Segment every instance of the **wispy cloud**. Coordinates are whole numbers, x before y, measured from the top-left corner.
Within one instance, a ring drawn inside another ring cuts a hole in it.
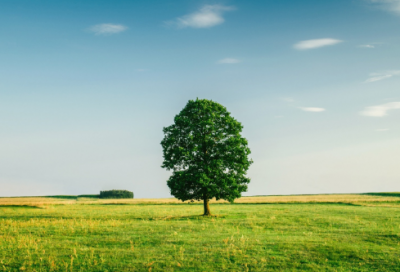
[[[375,46],[370,44],[366,44],[364,45],[360,45],[357,47],[363,48],[367,48],[371,49],[375,48]]]
[[[177,26],[175,27],[182,28],[190,27],[193,28],[208,28],[224,23],[225,19],[223,18],[223,14],[228,11],[234,10],[234,7],[219,5],[205,5],[199,10],[193,13],[179,17],[172,21],[164,22],[168,25]]]
[[[311,112],[322,112],[326,110],[327,109],[316,107],[302,107],[298,108],[304,111]]]
[[[128,29],[126,26],[118,24],[112,24],[109,23],[105,24],[101,24],[95,25],[89,28],[88,30],[96,34],[97,35],[107,35],[116,34],[124,31]]]
[[[400,70],[391,70],[393,71],[389,71],[377,73],[371,73],[369,78],[364,82],[366,83],[370,83],[378,81],[385,79],[390,78],[394,76],[400,75]]]
[[[328,38],[324,38],[322,39],[317,39],[307,40],[301,41],[293,45],[294,48],[298,50],[305,50],[318,48],[328,46],[334,45],[340,43],[344,41],[336,39]]]
[[[386,116],[388,111],[391,110],[396,109],[400,109],[400,102],[392,102],[388,103],[380,105],[368,107],[365,108],[364,111],[360,112],[361,115],[373,117],[382,117]]]
[[[382,9],[396,13],[399,15],[400,15],[400,0],[368,0],[370,3],[374,4],[380,8]]]
[[[220,60],[216,63],[221,64],[235,64],[240,62],[240,60],[233,58],[225,58]]]

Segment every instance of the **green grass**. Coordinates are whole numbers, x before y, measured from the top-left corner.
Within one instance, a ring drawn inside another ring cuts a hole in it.
[[[376,207],[341,204],[217,204],[211,205],[211,211],[218,216],[209,218],[198,216],[202,211],[202,205],[105,205],[101,204],[79,205],[51,205],[44,208],[20,206],[0,206],[0,271],[222,271],[400,271],[400,209],[396,207]]]

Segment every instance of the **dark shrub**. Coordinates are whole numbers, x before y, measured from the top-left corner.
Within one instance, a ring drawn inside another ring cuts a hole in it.
[[[134,198],[134,193],[126,190],[109,190],[107,191],[100,191],[100,196],[98,197],[105,199],[103,198],[114,199],[119,199]]]

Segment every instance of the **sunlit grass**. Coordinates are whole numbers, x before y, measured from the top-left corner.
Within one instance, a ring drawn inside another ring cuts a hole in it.
[[[399,271],[400,259],[400,209],[398,197],[359,195],[321,195],[317,196],[279,196],[242,198],[243,204],[213,204],[210,209],[217,217],[207,218],[200,216],[203,207],[199,204],[184,204],[174,199],[94,200],[90,199],[67,200],[43,198],[0,198],[0,271],[287,271]],[[111,205],[124,203],[133,205]]]
[[[331,203],[364,204],[393,204],[400,203],[400,194],[395,194],[395,196],[387,196],[384,194],[379,195],[357,194],[328,194],[326,195],[303,195],[281,196],[268,196],[242,197],[235,200],[235,203],[240,204],[264,204],[287,203]],[[136,199],[100,199],[79,197],[75,199],[68,199],[45,197],[15,197],[11,198],[0,198],[0,206],[5,205],[17,205],[36,206],[78,204],[159,204],[201,204],[201,201],[197,201],[191,202],[187,201],[183,202],[177,199],[173,198],[146,199],[142,198]],[[230,202],[223,200],[216,201],[215,199],[210,201],[211,204],[226,204]]]

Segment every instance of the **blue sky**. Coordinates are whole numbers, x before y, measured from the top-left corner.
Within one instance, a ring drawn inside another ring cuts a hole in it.
[[[107,189],[126,189],[134,191],[136,197],[170,197],[166,181],[170,173],[162,169],[162,128],[170,124],[189,99],[202,98],[211,99],[224,105],[244,126],[243,135],[248,139],[254,162],[248,174],[252,180],[247,195],[400,191],[400,136],[400,38],[398,31],[400,24],[400,0],[304,1],[87,1],[39,1],[2,0],[0,5],[0,183],[2,196],[94,193]]]

